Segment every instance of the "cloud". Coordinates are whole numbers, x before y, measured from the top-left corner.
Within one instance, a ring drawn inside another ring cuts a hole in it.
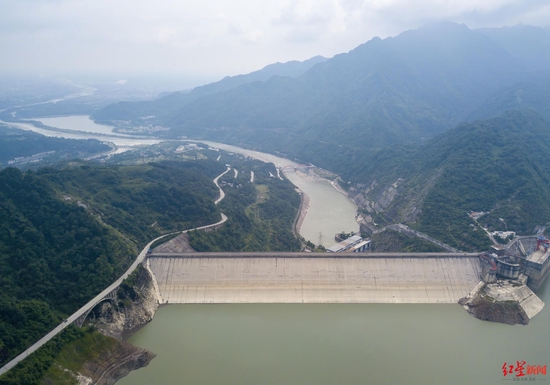
[[[183,1],[161,0],[0,0],[0,49],[6,59],[0,62],[0,70],[4,72],[24,69],[30,71],[166,71],[224,75],[252,71],[275,61],[302,60],[318,54],[328,56],[347,51],[375,36],[385,37],[395,35],[405,30],[419,27],[431,21],[444,19],[464,23],[471,27],[512,25],[519,23],[545,25],[550,19],[550,7],[545,0],[379,0],[233,0]]]
[[[279,14],[272,21],[272,25],[276,28],[284,28],[284,39],[289,42],[296,43],[305,44],[321,40],[326,36],[331,34],[341,29],[345,15],[343,8],[339,1],[335,0],[291,0],[281,9]]]
[[[334,6],[334,5],[331,1],[323,0],[318,1],[310,0],[291,0],[282,9],[279,15],[274,20],[275,24],[295,26],[301,26],[324,25],[330,22],[332,17],[331,12]]]
[[[448,20],[467,24],[471,28],[482,26],[500,26],[516,24],[526,19],[529,12],[538,11],[548,6],[546,0],[451,0],[447,1],[429,0],[387,0],[383,1],[363,2],[359,8],[364,21],[380,24],[381,20],[387,25],[386,29],[394,31],[406,28],[415,28],[432,21],[443,20]]]

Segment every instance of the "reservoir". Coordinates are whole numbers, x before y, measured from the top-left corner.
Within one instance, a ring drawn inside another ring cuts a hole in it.
[[[546,308],[526,326],[513,326],[481,321],[472,317],[459,305],[401,304],[227,304],[207,305],[165,305],[156,312],[154,320],[131,337],[129,342],[153,351],[157,356],[147,367],[134,371],[117,383],[123,385],[176,384],[232,385],[285,384],[291,385],[438,384],[502,384],[516,375],[503,376],[502,365],[524,361],[531,365],[550,365],[550,312]],[[538,293],[544,302],[550,300],[550,287],[546,284]],[[541,381],[548,377],[540,375],[532,378]]]
[[[146,367],[133,372],[117,383],[122,385],[159,384],[259,385],[268,384],[310,385],[339,384],[502,384],[515,378],[514,374],[503,375],[502,365],[524,361],[529,365],[550,365],[550,312],[547,307],[526,326],[512,326],[480,321],[472,317],[459,305],[405,304],[187,304],[162,306],[156,314],[154,320],[131,337],[130,342],[153,351],[158,356]],[[331,244],[335,232],[356,230],[355,206],[327,182],[308,178],[294,171],[286,172],[288,178],[311,198],[311,207],[300,233],[315,243]],[[47,125],[62,127],[66,118],[71,118],[71,128],[89,133],[58,132],[56,136],[112,140],[96,133],[104,134],[105,126],[90,128],[84,117],[64,117]],[[207,142],[213,146],[272,162],[281,167],[294,163],[271,155]],[[547,282],[538,293],[543,301],[550,302],[550,289]],[[535,382],[549,381],[544,374],[530,377]],[[141,144],[154,140],[115,138]],[[43,131],[29,124],[26,128],[39,132]],[[82,119],[82,125],[73,119]]]

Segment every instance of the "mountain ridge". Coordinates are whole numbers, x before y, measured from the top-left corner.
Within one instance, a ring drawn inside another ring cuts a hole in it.
[[[174,95],[145,105],[125,104],[131,111],[133,105],[138,111],[132,116],[113,105],[93,115],[96,120],[133,120],[136,116],[155,115],[155,122],[171,129],[165,134],[170,137],[184,136],[221,141],[271,152],[279,152],[342,174],[356,160],[363,159],[362,153],[402,143],[420,143],[465,121],[499,115],[511,108],[534,108],[550,119],[550,101],[537,95],[550,93],[550,82],[546,82],[550,72],[546,70],[534,70],[518,58],[518,51],[498,43],[500,30],[473,30],[462,24],[444,22],[431,24],[419,29],[406,31],[397,36],[384,39],[374,38],[350,51],[315,64],[297,77],[273,77],[261,82],[249,82],[227,90],[218,83],[198,88],[193,97],[187,94],[184,104]],[[522,103],[500,96],[524,83]],[[529,36],[517,28],[519,41]],[[219,92],[207,93],[218,86]]]
[[[403,222],[444,242],[463,250],[482,249],[491,245],[478,223],[491,230],[512,230],[523,235],[529,234],[538,225],[546,223],[550,217],[550,178],[547,171],[550,166],[550,125],[535,111],[510,111],[502,116],[463,124],[438,136],[422,146],[412,149],[397,148],[373,155],[369,164],[357,178],[362,184],[351,188],[349,192],[364,208],[366,214],[372,216],[372,221],[391,223]],[[486,212],[477,223],[468,216],[468,212]]]

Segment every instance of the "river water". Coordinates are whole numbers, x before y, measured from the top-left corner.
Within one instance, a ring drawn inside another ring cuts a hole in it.
[[[306,239],[329,248],[335,243],[334,234],[342,232],[359,231],[359,227],[355,219],[357,208],[355,204],[346,196],[337,191],[327,180],[314,178],[291,168],[284,171],[285,176],[296,186],[307,194],[310,199],[310,208],[299,233]],[[273,155],[220,143],[208,141],[199,141],[210,146],[231,152],[239,153],[253,158],[272,163],[279,168],[290,166],[297,168],[298,164],[292,161]]]
[[[293,170],[289,170],[284,172],[287,178],[310,197],[310,208],[299,233],[307,240],[329,247],[335,243],[334,234],[341,232],[359,231],[359,227],[355,219],[356,207],[352,201],[337,191],[327,180],[316,180],[303,174],[298,173]],[[37,118],[33,119],[47,126],[65,130],[63,131],[56,131],[38,128],[29,123],[14,123],[0,122],[27,130],[31,130],[44,135],[74,139],[86,139],[90,138],[112,142],[119,146],[132,146],[149,145],[159,143],[160,139],[145,139],[114,133],[112,126],[95,124],[88,116],[79,115],[48,118]],[[200,141],[213,147],[241,154],[265,161],[274,163],[278,168],[288,165],[296,167],[299,165],[294,162],[272,155],[244,149],[234,146],[208,141]]]
[[[147,367],[131,373],[117,383],[122,385],[183,384],[234,385],[293,384],[299,385],[350,384],[501,384],[506,380],[513,381],[515,374],[502,375],[503,363],[514,364],[518,361],[526,361],[528,365],[550,365],[550,310],[546,308],[534,318],[528,326],[511,326],[480,321],[470,316],[458,305],[392,304],[257,304],[201,305],[165,305],[158,310],[153,321],[132,336],[129,342],[152,351],[158,355]],[[320,232],[324,244],[331,244],[334,232],[356,230],[355,205],[326,182],[305,178],[292,171],[286,174],[291,181],[311,197],[311,208],[300,233],[317,244]],[[213,146],[251,156],[283,166],[294,163],[270,155],[209,142]],[[73,117],[69,126],[82,131],[105,130],[104,126],[90,130],[89,122]],[[74,136],[111,140],[92,134],[74,133],[57,133],[56,136]],[[545,301],[550,301],[550,285],[545,284],[537,294]],[[534,382],[547,381],[546,375],[528,377]],[[63,127],[64,122],[47,120],[49,126]],[[30,125],[27,129],[42,131]],[[134,139],[137,143],[144,144],[141,139]]]
[[[95,124],[88,116],[82,115],[76,115],[74,116],[66,116],[62,117],[33,119],[42,123],[47,126],[65,130],[63,131],[57,131],[34,127],[31,123],[15,122],[17,123],[1,121],[0,123],[26,130],[32,131],[50,137],[56,137],[70,139],[94,139],[111,142],[118,146],[140,146],[156,144],[162,140],[156,139],[148,139],[113,133],[113,126]]]

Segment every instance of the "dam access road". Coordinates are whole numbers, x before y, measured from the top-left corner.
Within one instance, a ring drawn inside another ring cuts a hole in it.
[[[221,218],[218,222],[208,225],[197,227],[197,228],[174,232],[162,235],[152,240],[141,250],[136,259],[124,273],[114,282],[52,330],[9,362],[0,368],[0,376],[8,371],[26,358],[62,331],[69,325],[74,323],[80,326],[91,310],[99,303],[116,291],[120,285],[146,258],[147,254],[154,242],[170,235],[180,233],[185,233],[189,231],[214,229],[224,224],[228,219],[226,215],[221,212]],[[224,197],[225,195],[218,183],[218,179],[230,170],[229,168],[213,180],[214,184],[219,188],[219,196],[214,203],[217,205]]]

